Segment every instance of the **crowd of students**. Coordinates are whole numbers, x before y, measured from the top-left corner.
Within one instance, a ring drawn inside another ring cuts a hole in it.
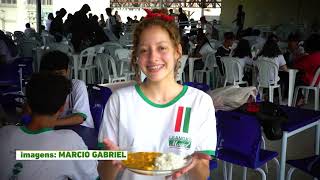
[[[288,71],[288,68],[294,68],[299,70],[296,85],[310,85],[315,74],[320,64],[317,54],[320,52],[320,42],[318,33],[311,34],[308,38],[303,41],[298,33],[291,33],[287,40],[287,48],[279,48],[280,40],[275,34],[271,34],[265,39],[260,36],[260,31],[256,29],[253,30],[249,28],[239,32],[239,39],[237,39],[233,32],[224,32],[224,39],[221,45],[219,45],[219,41],[209,39],[200,27],[197,32],[197,37],[195,40],[196,46],[193,52],[188,51],[190,46],[185,46],[185,52],[189,54],[192,57],[198,57],[199,59],[194,62],[194,69],[197,70],[204,68],[206,57],[209,53],[215,52],[216,62],[221,76],[224,76],[224,68],[220,57],[228,56],[237,57],[243,69],[245,69],[245,65],[253,66],[257,61],[257,60],[265,57],[270,59],[277,64],[280,73],[278,79],[286,90],[288,87],[288,73],[282,73]],[[252,75],[252,71],[244,71],[244,75],[243,80],[247,80],[251,86]],[[302,94],[299,93],[297,106],[300,106],[304,102]],[[185,36],[183,39],[184,42],[188,42],[189,38]],[[185,69],[185,72],[188,73],[188,64]],[[273,79],[273,75],[270,75],[270,80]]]
[[[65,38],[71,37],[71,42],[76,52],[79,52],[87,47],[102,43],[108,41],[118,39],[120,38],[120,34],[125,30],[125,28],[120,16],[117,11],[113,12],[112,8],[106,8],[105,10],[107,17],[102,14],[101,13],[99,17],[89,12],[92,10],[88,4],[84,4],[81,9],[73,14],[69,13],[63,8],[57,11],[55,16],[51,13],[49,13],[46,21],[45,22],[45,26],[42,25],[42,33],[48,33],[54,36],[56,42],[61,42]],[[132,20],[128,15],[126,25],[130,26],[139,22],[136,15]],[[25,33],[29,37],[29,32],[36,33],[34,29],[30,27],[30,23],[27,23]],[[63,20],[66,15],[67,17],[65,21]],[[109,33],[112,33],[112,36],[110,37]]]

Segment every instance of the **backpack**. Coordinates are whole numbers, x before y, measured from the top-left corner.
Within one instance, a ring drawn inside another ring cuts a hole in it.
[[[308,169],[314,177],[318,178],[319,180],[320,176],[320,156],[318,155],[314,160],[309,163],[307,169],[308,167]]]
[[[263,128],[264,133],[266,137],[270,140],[277,140],[282,138],[283,132],[281,128],[281,124],[288,122],[288,117],[286,113],[280,108],[280,106],[273,103],[267,102],[262,102],[260,103],[247,103],[240,107],[240,110],[244,112],[254,114],[260,123]]]

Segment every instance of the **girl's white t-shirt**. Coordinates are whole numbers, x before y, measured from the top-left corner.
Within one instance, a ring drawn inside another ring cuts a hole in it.
[[[216,132],[216,124],[215,111],[211,97],[207,94],[195,88],[184,86],[179,95],[167,104],[156,104],[150,101],[143,93],[138,85],[121,88],[113,94],[108,101],[104,113],[104,117],[100,127],[98,139],[99,143],[102,143],[104,138],[108,138],[120,147],[120,149],[132,151],[172,152],[185,156],[191,154],[196,151],[201,151],[210,155],[215,155],[217,137]],[[120,180],[163,180],[164,176],[144,176],[133,173],[125,169]],[[187,175],[180,179],[188,179]]]

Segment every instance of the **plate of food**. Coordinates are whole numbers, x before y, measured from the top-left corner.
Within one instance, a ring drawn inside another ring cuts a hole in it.
[[[133,172],[138,174],[154,176],[161,175],[165,176],[173,174],[174,172],[179,170],[191,164],[192,162],[192,157],[190,156],[186,156],[186,157],[172,153],[147,152],[128,152],[128,159],[123,161],[122,161],[124,166],[129,170]]]

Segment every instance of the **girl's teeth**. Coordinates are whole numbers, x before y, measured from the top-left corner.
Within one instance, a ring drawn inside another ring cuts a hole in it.
[[[150,66],[149,69],[156,70],[156,69],[160,69],[161,67],[161,65],[157,65],[159,66]]]

